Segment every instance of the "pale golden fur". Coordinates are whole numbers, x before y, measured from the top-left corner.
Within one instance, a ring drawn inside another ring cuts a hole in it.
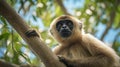
[[[68,58],[68,62],[72,64],[74,64],[75,67],[81,67],[85,65],[85,67],[120,67],[120,60],[119,56],[115,53],[115,51],[103,43],[99,40],[92,36],[92,35],[84,33],[82,29],[80,29],[80,26],[82,26],[78,23],[82,23],[79,20],[71,16],[65,16],[67,15],[56,18],[51,24],[50,27],[50,32],[51,32],[53,37],[59,42],[59,45],[55,47],[54,52],[57,55],[61,55],[67,58]],[[62,20],[64,19],[68,19],[72,21],[74,25],[74,27],[72,31],[72,35],[71,36],[67,38],[63,38],[61,37],[56,29],[56,25],[57,21]]]

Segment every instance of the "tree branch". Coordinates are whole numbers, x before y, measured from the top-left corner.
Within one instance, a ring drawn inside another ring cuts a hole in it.
[[[3,67],[20,67],[17,65],[6,62],[2,60],[0,60],[0,66]]]
[[[104,37],[105,37],[109,30],[112,26],[115,16],[116,15],[114,10],[113,10],[110,15],[110,21],[105,25],[107,25],[105,30],[100,39],[101,40],[103,41]]]
[[[116,0],[115,3],[115,8],[114,8],[112,12],[111,10],[110,16],[110,20],[107,24],[107,26],[105,30],[100,39],[101,40],[103,41],[104,38],[108,32],[112,25],[115,17],[116,15],[115,10],[116,6],[117,8],[120,3],[120,0]]]
[[[120,32],[115,36],[112,47],[115,45],[117,40],[120,35]]]
[[[33,66],[28,64],[20,65],[18,65],[4,61],[5,60],[0,59],[0,66],[3,67],[36,67],[38,66]]]
[[[7,19],[7,20],[13,27],[21,36],[28,44],[32,49],[41,59],[46,66],[47,67],[65,67],[61,62],[60,63],[56,55],[55,57],[55,53],[54,55],[51,50],[50,51],[50,47],[49,49],[48,46],[41,40],[39,40],[41,39],[37,36],[30,37],[26,36],[26,32],[30,31],[31,30],[32,30],[25,22],[11,7],[4,1],[6,0],[0,0],[0,14]]]
[[[55,3],[59,3],[58,4],[63,11],[66,15],[70,15],[72,14],[68,13],[62,2],[62,0],[54,0],[57,2]]]

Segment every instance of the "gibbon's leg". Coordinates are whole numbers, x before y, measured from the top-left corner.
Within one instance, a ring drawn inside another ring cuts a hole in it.
[[[81,58],[77,59],[72,59],[61,56],[58,56],[59,60],[63,63],[68,67],[110,67],[112,65],[113,61],[110,59],[104,56],[100,55],[99,56],[93,57],[89,57],[82,59],[84,58],[79,59]]]

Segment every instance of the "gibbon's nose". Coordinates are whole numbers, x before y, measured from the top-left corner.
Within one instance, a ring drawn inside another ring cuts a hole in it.
[[[67,25],[65,24],[63,24],[62,28],[67,28]]]

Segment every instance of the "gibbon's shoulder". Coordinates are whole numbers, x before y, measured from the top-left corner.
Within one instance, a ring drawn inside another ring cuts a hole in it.
[[[89,33],[84,33],[82,36],[83,40],[93,42],[97,42],[102,43],[102,41],[101,41],[96,37]]]
[[[107,45],[109,44],[106,44],[92,35],[90,34],[84,34],[83,40],[87,42],[89,45],[90,46],[92,47],[90,48],[96,47],[97,49],[101,49],[105,52],[108,53],[109,56],[112,52],[112,55],[117,56],[116,52],[109,46]]]

